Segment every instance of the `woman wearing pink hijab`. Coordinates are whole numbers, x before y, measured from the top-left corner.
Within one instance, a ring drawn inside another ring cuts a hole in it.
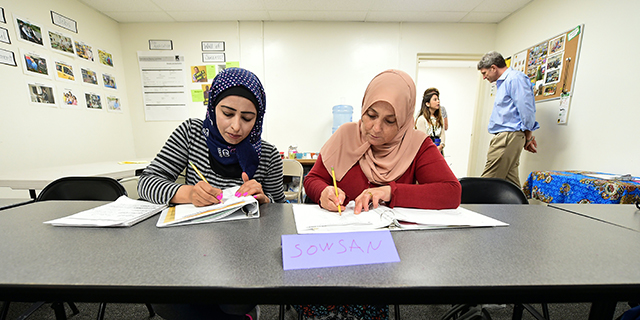
[[[441,209],[458,208],[461,198],[461,186],[437,148],[425,133],[415,130],[413,114],[415,108],[416,90],[414,82],[408,74],[399,70],[387,70],[375,76],[366,89],[362,104],[361,121],[342,124],[321,149],[320,156],[312,169],[304,179],[304,187],[307,195],[313,202],[330,211],[338,211],[338,206],[344,207],[350,200],[355,200],[355,214],[368,210],[371,204],[375,209],[382,202],[390,206],[430,209]],[[333,167],[338,188],[337,198],[331,173]]]

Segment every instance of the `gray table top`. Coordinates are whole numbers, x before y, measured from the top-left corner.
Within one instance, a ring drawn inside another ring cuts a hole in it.
[[[640,232],[640,212],[634,204],[557,204],[549,204],[549,206],[560,209],[565,210],[591,218]]]
[[[397,263],[283,271],[280,235],[296,233],[291,206],[286,204],[262,205],[260,219],[156,229],[157,215],[130,228],[88,228],[54,227],[41,222],[75,213],[104,203],[77,201],[46,201],[1,211],[0,216],[0,299],[21,300],[67,299],[75,301],[152,302],[201,302],[278,304],[283,303],[395,303],[416,304],[470,302],[563,302],[609,300],[625,301],[640,296],[640,233],[546,206],[506,205],[468,205],[464,207],[509,223],[509,227],[392,232],[401,260]]]
[[[31,199],[27,199],[23,198],[19,199],[14,199],[2,198],[4,199],[0,199],[0,210],[6,209],[28,203],[34,201]]]

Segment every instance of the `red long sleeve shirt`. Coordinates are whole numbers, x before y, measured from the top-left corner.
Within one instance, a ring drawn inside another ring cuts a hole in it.
[[[390,207],[402,207],[428,209],[444,209],[457,208],[461,200],[461,186],[437,148],[430,139],[425,139],[411,164],[404,174],[395,181],[390,183],[391,195]],[[320,156],[309,173],[304,179],[304,186],[306,194],[314,203],[319,203],[321,192],[328,186],[333,186],[333,181],[331,175],[326,169]],[[359,196],[364,189],[380,186],[368,181],[357,162],[336,185],[346,193],[345,204]]]

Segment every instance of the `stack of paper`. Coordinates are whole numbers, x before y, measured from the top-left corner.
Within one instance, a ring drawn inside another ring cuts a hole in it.
[[[54,226],[98,227],[129,227],[160,212],[160,211],[167,206],[150,203],[145,201],[131,199],[125,196],[122,196],[114,202],[65,217],[44,222],[46,224],[50,224]]]
[[[354,203],[352,200],[340,216],[337,212],[330,212],[315,205],[294,204],[293,208],[296,226],[298,233],[318,233],[341,232],[363,231],[387,228],[394,230],[407,230],[453,228],[508,226],[508,224],[463,208],[440,210],[431,210],[407,208],[391,208],[383,206],[367,211],[363,211],[358,215],[354,214]]]

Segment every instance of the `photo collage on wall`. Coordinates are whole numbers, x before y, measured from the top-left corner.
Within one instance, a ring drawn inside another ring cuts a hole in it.
[[[95,47],[91,44],[77,38],[78,31],[76,22],[51,10],[52,20],[47,25],[16,13],[8,13],[7,18],[0,22],[0,42],[11,45],[0,48],[0,68],[22,65],[29,101],[33,105],[85,110],[104,110],[121,113],[123,108],[119,95],[114,66],[117,62],[110,50]],[[12,42],[10,30],[12,24],[14,28],[16,41]],[[0,7],[2,13],[5,18],[5,9]]]
[[[217,74],[226,68],[226,65],[222,64],[217,65],[205,65],[191,66],[190,69],[191,82],[200,84],[201,88],[193,90],[191,90],[192,98],[192,102],[202,102],[204,106],[208,106],[209,91],[211,83]]]
[[[225,41],[201,41],[202,59],[202,64],[190,66],[189,70],[190,74],[191,83],[197,86],[197,89],[191,89],[191,102],[202,102],[203,106],[207,106],[209,101],[209,92],[211,83],[217,74],[228,67],[239,67],[239,62],[235,61],[230,62],[226,61],[225,46]]]
[[[550,96],[556,94],[558,83],[561,78],[563,60],[566,37],[565,33],[547,42],[544,42],[528,49],[528,61],[526,71],[527,75],[534,84],[534,92],[536,96]]]

